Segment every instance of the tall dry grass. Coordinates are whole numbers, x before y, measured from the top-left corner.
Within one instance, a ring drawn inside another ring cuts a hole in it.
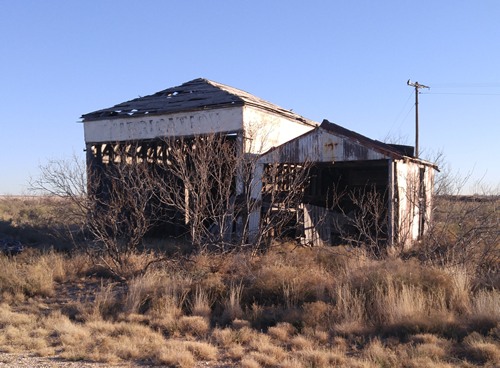
[[[432,259],[419,252],[390,257],[373,259],[362,247],[298,248],[293,244],[275,244],[268,252],[260,254],[242,252],[229,254],[184,254],[167,262],[151,262],[154,253],[135,254],[131,262],[129,278],[124,282],[119,282],[96,269],[93,258],[78,252],[68,253],[29,251],[14,257],[0,256],[0,350],[15,352],[28,351],[41,355],[57,354],[69,360],[87,359],[111,364],[125,361],[177,367],[193,367],[202,362],[248,367],[443,367],[500,366],[500,292],[493,280],[497,278],[488,257],[489,274],[485,274],[480,258],[473,258],[469,263],[458,262],[449,255]]]
[[[320,367],[347,366],[351,367],[404,366],[446,367],[469,362],[492,366],[498,363],[500,314],[498,310],[500,292],[490,288],[478,288],[473,274],[456,266],[443,268],[403,259],[370,259],[358,252],[348,259],[346,250],[337,249],[336,255],[325,249],[294,249],[284,245],[254,258],[237,255],[216,256],[212,267],[209,255],[194,255],[182,261],[158,265],[124,283],[118,283],[111,279],[102,279],[94,292],[73,302],[73,313],[67,305],[48,313],[44,300],[54,297],[54,291],[64,284],[95,278],[90,272],[70,271],[84,262],[81,255],[70,256],[53,253],[35,253],[18,258],[6,257],[0,258],[4,270],[11,276],[1,283],[3,299],[0,316],[0,348],[9,351],[32,351],[41,355],[59,354],[67,360],[89,359],[109,364],[128,361],[192,368],[199,362],[223,361],[230,365],[264,367]],[[24,277],[28,271],[45,281],[47,287],[28,288]],[[16,299],[5,296],[15,293],[24,295]]]
[[[30,254],[25,254],[21,257],[12,258],[0,254],[0,268],[2,271],[0,274],[0,290],[5,293],[18,294],[29,296],[41,295],[42,296],[51,296],[54,292],[54,280],[61,281],[66,277],[66,269],[63,255],[52,252],[44,254],[38,254],[34,251]]]

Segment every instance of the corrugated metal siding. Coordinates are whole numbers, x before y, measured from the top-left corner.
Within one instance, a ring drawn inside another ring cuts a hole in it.
[[[387,159],[389,157],[370,148],[366,147],[354,140],[344,137],[338,136],[322,129],[316,129],[303,135],[272,150],[264,155],[263,162],[272,162],[278,160],[283,163],[318,162],[351,161],[374,160]]]

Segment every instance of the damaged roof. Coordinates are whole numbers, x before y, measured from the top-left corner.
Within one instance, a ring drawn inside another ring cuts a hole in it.
[[[95,120],[136,116],[165,114],[188,111],[221,108],[248,105],[254,106],[269,111],[312,125],[317,125],[299,115],[257,97],[244,91],[226,85],[202,78],[198,78],[178,86],[169,88],[158,92],[154,94],[138,98],[118,104],[112,107],[99,110],[82,115],[83,122]]]

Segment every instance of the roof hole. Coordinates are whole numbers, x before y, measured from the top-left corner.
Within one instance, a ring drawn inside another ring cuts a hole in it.
[[[165,96],[168,98],[174,97],[175,96],[179,94],[179,92],[177,91],[172,92],[174,93],[169,93]]]

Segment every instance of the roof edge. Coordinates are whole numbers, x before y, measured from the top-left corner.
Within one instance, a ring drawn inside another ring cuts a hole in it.
[[[300,115],[258,97],[240,89],[204,78],[197,78],[177,86],[168,88],[149,95],[143,96],[117,104],[111,107],[97,110],[81,115],[80,120],[84,122],[132,117],[165,115],[180,112],[197,111],[246,105],[251,106],[283,116],[310,126],[316,126],[317,123]]]
[[[423,159],[408,155],[406,151],[408,146],[400,146],[407,148],[398,149],[397,145],[388,144],[370,138],[361,134],[348,129],[324,119],[320,126],[322,128],[333,133],[342,135],[348,138],[355,139],[361,143],[368,144],[372,148],[395,159],[404,159],[430,166],[439,172],[438,166],[435,164]]]

